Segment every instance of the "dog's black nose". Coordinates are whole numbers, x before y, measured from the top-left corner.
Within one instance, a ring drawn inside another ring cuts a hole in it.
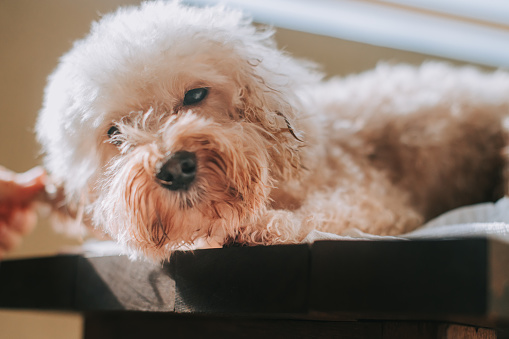
[[[197,162],[196,155],[193,153],[185,151],[180,151],[173,154],[163,162],[156,176],[162,186],[171,190],[187,190],[189,186],[194,180],[196,176]]]

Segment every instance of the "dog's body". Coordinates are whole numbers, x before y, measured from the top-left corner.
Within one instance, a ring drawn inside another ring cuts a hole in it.
[[[456,68],[432,62],[419,67],[382,65],[372,71],[356,76],[324,82],[310,65],[293,59],[276,49],[268,32],[258,31],[237,12],[221,8],[189,9],[178,3],[153,3],[143,4],[141,9],[124,9],[94,25],[91,34],[65,55],[49,82],[36,131],[46,154],[45,165],[65,194],[66,209],[119,242],[131,252],[158,259],[167,258],[173,250],[205,240],[215,244],[266,244],[299,242],[313,229],[340,234],[351,227],[373,234],[400,234],[416,228],[428,219],[454,207],[494,199],[503,195],[505,130],[502,122],[509,113],[509,74],[502,72],[487,75],[473,68]]]
[[[394,235],[410,231],[427,220],[455,207],[495,199],[503,195],[503,148],[505,144],[503,118],[509,111],[507,74],[486,75],[469,68],[455,69],[443,64],[429,63],[417,68],[403,65],[393,66],[380,66],[375,70],[342,80],[325,83],[311,93],[313,103],[305,110],[316,114],[315,119],[321,122],[313,134],[323,136],[310,151],[316,166],[308,173],[315,179],[302,181],[304,186],[311,181],[310,191],[298,195],[307,197],[309,204],[307,215],[329,214],[312,227],[336,233],[338,229],[337,220],[342,220],[342,227],[352,226],[369,233]],[[317,191],[316,187],[328,187]]]

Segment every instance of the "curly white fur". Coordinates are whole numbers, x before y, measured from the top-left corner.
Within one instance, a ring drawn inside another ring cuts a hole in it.
[[[36,130],[45,154],[45,166],[64,193],[69,215],[84,210],[83,220],[125,246],[129,252],[157,259],[168,258],[172,251],[206,238],[217,243],[269,244],[299,242],[312,229],[340,233],[352,227],[376,234],[395,234],[409,231],[437,214],[457,206],[496,198],[502,194],[505,138],[503,119],[509,114],[509,75],[502,71],[487,75],[474,68],[455,68],[441,63],[427,63],[420,67],[382,65],[365,74],[323,82],[311,63],[296,60],[276,48],[270,30],[255,28],[240,12],[222,7],[188,8],[177,2],[146,2],[139,7],[123,8],[94,24],[90,34],[63,56],[57,70],[50,76]],[[198,162],[196,179],[187,190],[171,191],[159,184],[155,176],[165,158],[180,151],[194,152]],[[208,96],[195,105],[182,104],[185,93],[194,88],[208,88]],[[114,125],[119,131],[111,139],[106,133]]]

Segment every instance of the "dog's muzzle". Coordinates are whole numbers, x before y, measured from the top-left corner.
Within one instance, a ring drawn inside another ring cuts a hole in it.
[[[163,160],[157,172],[156,177],[161,186],[173,191],[182,190],[187,190],[193,181],[195,180],[197,168],[197,159],[195,154],[187,151],[180,151],[175,153]]]

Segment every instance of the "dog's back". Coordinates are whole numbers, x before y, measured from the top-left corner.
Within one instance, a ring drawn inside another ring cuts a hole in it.
[[[350,153],[363,166],[372,166],[384,172],[394,184],[410,194],[412,205],[427,219],[458,206],[495,200],[504,194],[503,171],[505,165],[503,149],[507,142],[504,120],[509,114],[509,74],[501,71],[487,74],[473,68],[457,68],[440,63],[428,63],[418,67],[381,65],[375,70],[341,80],[333,80],[314,92],[313,104],[316,111],[324,117],[323,130],[327,136],[326,143],[330,157],[334,156],[333,148],[340,147]]]

